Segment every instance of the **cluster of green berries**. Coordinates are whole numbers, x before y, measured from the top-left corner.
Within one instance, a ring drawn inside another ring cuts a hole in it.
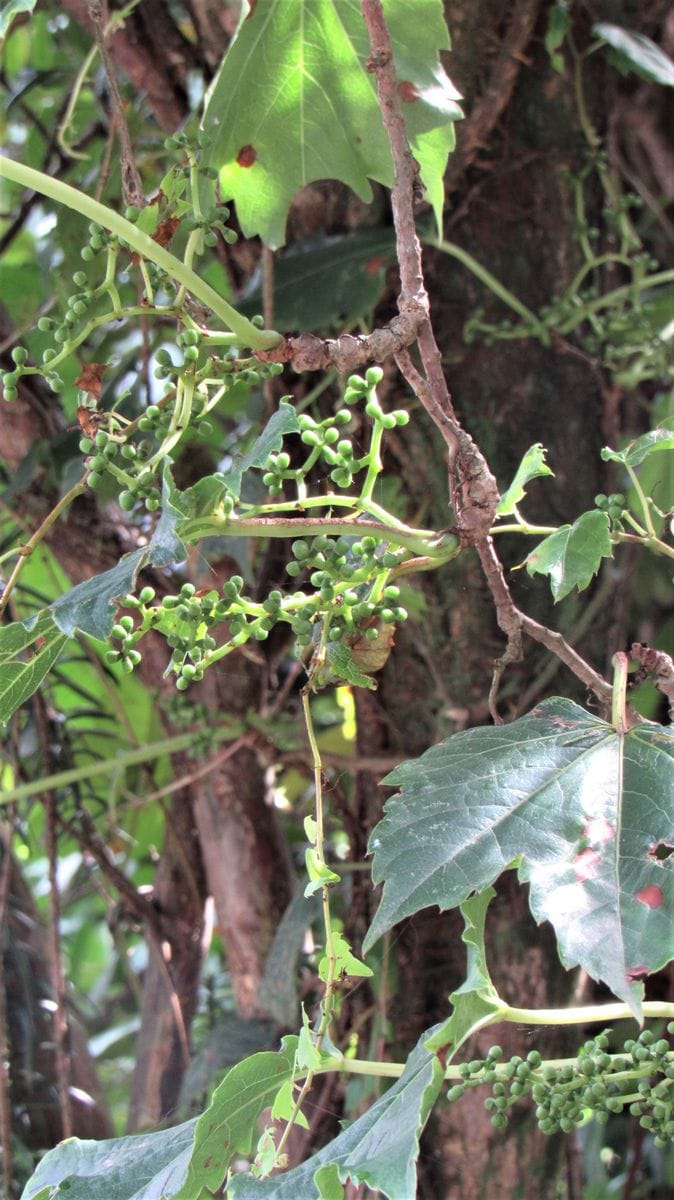
[[[109,417],[107,430],[100,427],[92,437],[86,435],[81,438],[79,444],[80,451],[87,456],[87,485],[94,490],[100,488],[106,475],[112,476],[122,487],[118,500],[121,508],[126,511],[133,509],[137,502],[143,502],[150,513],[156,511],[161,505],[161,493],[156,484],[155,471],[145,464],[152,454],[150,441],[144,440],[136,444],[126,440],[119,424],[114,417]]]
[[[11,352],[11,356],[15,365],[15,369],[0,374],[0,383],[2,390],[4,400],[11,402],[16,401],[18,394],[17,385],[28,359],[28,351],[22,346],[15,346]]]
[[[346,409],[339,409],[335,414],[319,423],[306,413],[298,417],[301,442],[310,449],[302,468],[292,469],[290,456],[285,450],[270,454],[265,465],[263,482],[272,495],[278,495],[282,490],[284,481],[291,480],[296,481],[304,477],[316,462],[322,461],[331,468],[331,478],[339,487],[348,487],[355,472],[360,469],[360,463],[354,459],[353,445],[349,439],[341,437],[341,429],[351,421],[351,413]]]
[[[80,256],[84,262],[91,262],[101,251],[109,247],[114,247],[119,244],[118,240],[100,225],[92,221],[88,226],[89,236],[87,242],[80,252]]]
[[[128,596],[123,600],[123,607],[138,610],[141,618],[138,626],[133,617],[127,614],[123,615],[112,628],[112,637],[120,643],[119,648],[107,651],[105,657],[106,662],[111,665],[119,664],[124,672],[131,673],[141,660],[141,655],[137,648],[137,644],[153,623],[155,610],[151,606],[156,594],[152,587],[146,586],[141,591],[138,597]]]
[[[614,493],[607,495],[599,492],[594,499],[594,503],[599,510],[605,512],[613,524],[619,524],[624,512],[626,501],[625,495],[621,493]]]
[[[367,370],[365,378],[352,374],[347,381],[347,386],[344,393],[344,402],[348,405],[353,405],[365,398],[365,412],[375,424],[380,424],[384,430],[391,430],[397,426],[405,426],[409,421],[409,413],[405,410],[397,410],[386,414],[381,407],[376,395],[375,388],[381,381],[383,377],[383,370],[378,367],[372,367]]]
[[[636,1040],[626,1041],[622,1053],[609,1053],[610,1040],[606,1031],[583,1044],[575,1062],[544,1062],[539,1052],[533,1049],[525,1059],[515,1055],[507,1062],[502,1062],[503,1052],[500,1046],[491,1047],[485,1060],[476,1060],[460,1065],[461,1081],[448,1090],[448,1100],[459,1100],[468,1088],[490,1084],[491,1093],[484,1102],[494,1128],[507,1127],[509,1110],[518,1100],[530,1095],[536,1106],[535,1116],[543,1133],[571,1132],[591,1116],[602,1123],[627,1108],[654,1137],[657,1146],[663,1146],[674,1140],[674,1052],[669,1041],[645,1028]],[[673,1021],[667,1031],[674,1034]]]

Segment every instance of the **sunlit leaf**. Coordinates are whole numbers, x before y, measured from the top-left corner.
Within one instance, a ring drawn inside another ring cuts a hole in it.
[[[223,199],[233,198],[245,236],[259,235],[272,247],[284,242],[286,217],[292,197],[309,182],[330,177],[344,181],[366,202],[372,197],[370,178],[391,186],[392,161],[377,102],[374,78],[365,68],[370,51],[366,28],[356,0],[283,0],[258,0],[245,4],[239,29],[210,92],[204,119],[205,129],[214,136],[209,162],[218,169]],[[449,41],[440,0],[415,0],[413,22],[409,18],[409,6],[397,0],[385,0],[384,9],[393,44],[401,100],[411,144],[439,226],[442,206],[442,178],[453,139],[453,122],[461,116],[457,94],[439,61],[439,51],[448,49]],[[244,106],[237,101],[242,93],[248,99]]]
[[[631,70],[646,80],[674,88],[674,62],[653,40],[646,36],[610,23],[600,22],[593,25],[593,32],[607,42],[614,52],[617,65],[622,69]]]
[[[0,723],[5,724],[20,705],[33,694],[43,681],[65,647],[68,637],[57,626],[48,614],[44,614],[38,620],[25,623],[15,622],[0,629]]]
[[[505,516],[513,513],[526,494],[526,486],[532,479],[547,475],[552,477],[553,473],[545,461],[546,449],[538,442],[530,447],[525,454],[509,487],[502,496],[496,511],[496,516]]]
[[[605,447],[600,454],[605,461],[611,461],[635,467],[640,465],[645,459],[655,452],[674,449],[674,417],[659,427],[648,432],[632,442],[621,451],[615,451]]]
[[[579,964],[594,978],[602,980],[639,1013],[642,985],[636,981],[665,965],[674,955],[674,855],[658,848],[671,847],[674,822],[674,734],[670,729],[645,722],[624,735],[568,700],[552,698],[512,724],[462,731],[397,769],[384,781],[401,789],[386,805],[386,816],[374,831],[369,845],[374,854],[373,880],[384,883],[383,899],[365,943],[370,945],[396,922],[431,904],[447,910],[463,902],[471,892],[488,886],[517,859],[520,879],[531,883],[531,908],[537,920],[550,920],[555,928],[562,960],[568,966]]]

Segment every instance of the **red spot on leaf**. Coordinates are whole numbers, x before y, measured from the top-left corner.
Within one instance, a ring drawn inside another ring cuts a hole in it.
[[[626,978],[629,983],[637,982],[646,978],[650,973],[646,967],[642,966],[636,966],[626,972]]]
[[[435,1052],[435,1055],[442,1067],[443,1071],[446,1071],[447,1065],[447,1054],[452,1044],[449,1044],[441,1047]]]
[[[664,894],[661,888],[656,885],[649,885],[636,893],[635,898],[641,903],[650,909],[654,909],[660,907],[664,900]]]
[[[589,819],[583,830],[583,836],[589,840],[593,844],[608,842],[615,836],[615,827],[609,822],[602,817]]]
[[[365,269],[366,274],[371,276],[376,274],[386,265],[387,259],[387,255],[381,254],[372,257],[366,264]]]
[[[180,223],[178,218],[174,216],[164,218],[159,224],[152,238],[156,243],[162,247],[167,246],[172,239],[174,234]]]
[[[402,101],[408,103],[413,102],[419,99],[419,94],[411,81],[402,81],[398,84],[397,89],[398,93]]]
[[[598,851],[590,849],[585,849],[577,855],[573,863],[574,872],[578,880],[582,882],[596,877],[598,865],[601,860],[601,856]]]
[[[253,146],[248,144],[242,147],[239,152],[236,159],[237,164],[244,168],[249,168],[254,164],[257,159],[257,153]]]

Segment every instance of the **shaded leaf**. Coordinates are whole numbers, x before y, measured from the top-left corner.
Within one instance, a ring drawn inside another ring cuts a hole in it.
[[[16,622],[0,628],[0,723],[5,724],[16,710],[33,694],[43,681],[62,652],[68,639],[67,635],[60,630],[48,614],[43,614],[39,619],[24,623]]]
[[[536,477],[554,474],[545,462],[546,450],[542,444],[538,443],[531,446],[525,454],[508,489],[502,496],[496,511],[496,516],[505,516],[513,513],[526,494],[526,484]]]
[[[196,1122],[192,1120],[181,1125],[162,1131],[99,1141],[68,1139],[47,1153],[24,1189],[21,1200],[110,1200],[172,1200],[177,1196],[184,1179],[193,1144]]]
[[[295,409],[286,399],[282,399],[278,409],[272,416],[248,453],[235,461],[233,465],[228,471],[217,473],[211,478],[223,486],[237,500],[240,495],[243,475],[251,468],[263,468],[270,454],[280,449],[285,435],[299,431]]]
[[[348,0],[314,0],[309,6],[302,0],[257,0],[244,6],[241,23],[211,90],[204,115],[204,127],[214,135],[209,164],[219,170],[222,199],[234,198],[245,236],[259,235],[272,247],[284,243],[286,215],[293,196],[309,182],[334,177],[349,185],[366,202],[372,198],[369,178],[391,186],[392,161],[377,102],[374,77],[365,69],[370,46],[359,6]],[[407,6],[396,0],[385,0],[384,8],[393,44],[401,100],[412,147],[439,224],[442,206],[442,179],[449,151],[453,145],[453,122],[461,116],[456,92],[439,62],[439,51],[450,47],[440,0],[415,0],[415,21],[410,21]],[[248,102],[242,107],[235,98],[244,94]]]
[[[635,467],[639,465],[654,452],[674,449],[674,419],[662,423],[661,427],[652,430],[632,442],[621,451],[614,451],[607,447],[601,451],[601,456],[604,461],[612,461]]]
[[[274,269],[274,327],[283,332],[293,330],[312,331],[352,325],[375,305],[382,293],[386,269],[395,257],[395,238],[392,230],[368,229],[337,237],[316,237],[297,243],[276,259]],[[244,315],[251,316],[262,311],[262,295],[261,274],[258,270],[244,293],[238,306]]]
[[[326,672],[321,672],[321,681],[325,682],[338,680],[359,687],[365,687],[372,690],[376,689],[376,682],[368,675],[360,671],[356,665],[350,649],[342,642],[328,643],[327,652],[328,667]]]
[[[609,519],[605,511],[593,510],[583,514],[571,525],[563,525],[553,534],[543,540],[529,555],[526,560],[527,571],[531,576],[537,573],[549,576],[551,588],[555,601],[561,600],[576,587],[580,591],[587,587],[599,569],[602,558],[612,556]]]
[[[282,1026],[292,1027],[297,1024],[299,1007],[297,968],[307,929],[319,912],[316,902],[307,899],[299,888],[286,909],[276,932],[265,963],[265,970],[258,994],[258,1005]]]
[[[339,1197],[336,1187],[337,1178],[343,1183],[349,1180],[366,1183],[373,1191],[379,1190],[389,1200],[402,1200],[416,1195],[416,1161],[419,1150],[419,1136],[442,1085],[445,1070],[438,1058],[423,1047],[425,1036],[409,1056],[403,1076],[365,1113],[335,1139],[299,1167],[264,1181],[245,1175],[232,1176],[229,1189],[233,1200],[298,1200],[315,1196],[318,1185],[316,1177],[318,1171],[323,1196]]]
[[[194,1149],[183,1188],[176,1193],[175,1200],[193,1200],[205,1186],[214,1191],[222,1184],[234,1154],[250,1155],[258,1137],[257,1121],[261,1113],[272,1104],[282,1085],[293,1077],[298,1039],[293,1036],[284,1038],[280,1052],[260,1052],[232,1067],[215,1091],[208,1107],[198,1120],[194,1138]]]
[[[655,849],[670,840],[674,814],[674,732],[646,722],[623,735],[570,701],[556,698],[546,701],[523,718],[497,728],[477,728],[454,735],[419,758],[401,765],[383,782],[402,789],[386,806],[386,815],[373,832],[369,846],[374,855],[373,880],[385,883],[381,904],[365,943],[366,948],[398,921],[431,904],[446,910],[462,903],[472,891],[487,887],[517,859],[519,878],[531,884],[530,904],[537,921],[550,920],[556,931],[562,962],[568,966],[579,964],[595,979],[601,979],[639,1014],[642,988],[637,980],[667,963],[674,952],[674,856],[659,860]]]
[[[622,69],[631,70],[646,80],[674,88],[674,63],[652,39],[610,23],[601,22],[593,25],[593,32],[607,42],[615,53],[616,64]]]

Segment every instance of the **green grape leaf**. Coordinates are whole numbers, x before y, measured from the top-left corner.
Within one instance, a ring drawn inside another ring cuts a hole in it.
[[[6,36],[14,18],[19,15],[32,12],[35,6],[36,0],[7,0],[0,14],[0,39],[4,39]]]
[[[450,1016],[425,1043],[427,1049],[434,1053],[443,1053],[446,1058],[453,1057],[464,1042],[484,1025],[493,1022],[496,1014],[504,1008],[492,983],[487,966],[484,938],[486,914],[489,904],[496,893],[492,887],[488,887],[465,901],[460,907],[464,923],[462,938],[467,947],[467,972],[465,982],[449,996],[453,1011]]]
[[[58,628],[49,614],[45,613],[24,623],[16,622],[0,628],[0,724],[6,724],[12,715],[39,687],[61,654],[68,640],[67,635]]]
[[[296,243],[276,259],[274,269],[274,327],[281,331],[326,331],[336,327],[350,327],[373,308],[381,296],[388,267],[395,257],[395,238],[391,229],[366,229],[336,237],[319,236]],[[236,307],[249,318],[263,310],[261,271],[257,271]]]
[[[550,920],[556,930],[561,960],[568,967],[579,964],[594,978],[602,980],[639,1015],[643,977],[667,964],[674,952],[674,856],[671,852],[674,821],[674,731],[646,722],[623,734],[568,700],[552,698],[509,725],[461,731],[414,760],[398,766],[383,782],[402,789],[386,806],[386,815],[373,832],[369,848],[374,854],[373,881],[385,883],[381,904],[365,942],[365,950],[396,922],[431,904],[447,910],[462,903],[472,891],[487,887],[517,859],[519,879],[530,884],[530,904],[537,921]]]
[[[247,454],[236,459],[231,468],[224,472],[218,472],[211,478],[225,486],[226,490],[237,500],[240,496],[243,475],[251,468],[262,469],[271,453],[277,451],[281,448],[284,436],[299,431],[296,411],[291,403],[285,397]]]
[[[428,1035],[424,1036],[409,1057],[403,1074],[385,1094],[348,1128],[299,1167],[264,1181],[242,1174],[234,1175],[228,1186],[232,1200],[297,1200],[315,1196],[320,1183],[323,1195],[331,1198],[340,1196],[336,1186],[337,1181],[361,1182],[391,1200],[399,1200],[417,1195],[416,1161],[419,1150],[419,1136],[443,1083],[444,1069],[439,1057],[425,1049],[423,1042]]]
[[[296,1036],[284,1037],[280,1052],[264,1051],[247,1058],[230,1069],[216,1089],[206,1110],[198,1119],[194,1136],[194,1146],[183,1188],[176,1193],[175,1200],[192,1200],[206,1188],[215,1191],[220,1188],[233,1157],[238,1154],[250,1156],[258,1139],[258,1119],[265,1109],[271,1107],[282,1086],[293,1078],[298,1040]]]
[[[674,418],[667,420],[659,427],[648,432],[632,442],[621,451],[614,451],[607,447],[601,450],[601,456],[604,461],[611,461],[634,467],[638,466],[654,452],[674,449]]]
[[[175,1200],[181,1190],[194,1141],[196,1120],[165,1130],[99,1141],[68,1138],[42,1157],[35,1172],[24,1189],[20,1200],[102,1200]]]
[[[604,511],[592,510],[583,514],[571,525],[564,525],[537,545],[525,560],[529,575],[540,574],[549,576],[552,593],[556,602],[564,598],[576,587],[580,591],[587,587],[599,569],[602,558],[612,556],[609,519]]]
[[[184,517],[181,505],[181,494],[175,488],[168,464],[164,470],[163,483],[162,512],[149,544],[126,555],[112,568],[77,585],[54,602],[50,607],[54,620],[63,633],[71,635],[78,629],[103,641],[108,638],[114,623],[117,606],[116,601],[134,590],[138,574],[145,566],[165,567],[185,560],[187,550],[175,531]]]
[[[509,487],[502,496],[496,511],[496,516],[505,516],[513,513],[526,494],[526,484],[536,477],[554,474],[545,461],[546,449],[538,443],[531,446],[525,454]]]
[[[369,977],[373,975],[372,969],[365,964],[354,955],[348,942],[340,932],[335,930],[332,934],[333,950],[336,959],[335,974],[338,979],[340,976]],[[328,979],[329,964],[325,955],[321,960],[319,966],[319,976],[324,982]]]
[[[376,682],[371,676],[360,671],[356,665],[350,649],[342,642],[327,644],[327,658],[329,666],[320,675],[321,681],[326,683],[330,681],[338,680],[357,687],[365,687],[374,691],[377,686]]]
[[[553,68],[560,73],[564,70],[564,59],[559,50],[571,26],[571,20],[568,8],[567,0],[556,0],[549,9],[546,33],[544,39],[545,48],[550,58]]]
[[[593,32],[611,46],[615,63],[623,71],[633,71],[642,78],[665,86],[674,87],[674,62],[654,41],[647,36],[630,31],[611,23],[600,22],[593,25]]]
[[[233,198],[245,237],[259,235],[273,248],[284,243],[287,212],[294,195],[311,181],[333,177],[349,185],[364,202],[372,199],[371,178],[390,187],[392,180],[392,160],[377,101],[374,76],[365,69],[371,49],[359,5],[352,0],[285,0],[281,5],[274,0],[247,1],[237,33],[210,90],[203,121],[204,130],[211,135],[208,164],[218,170],[223,200]],[[393,45],[398,87],[413,152],[440,228],[443,194],[442,182],[448,154],[454,143],[453,123],[462,116],[456,92],[439,60],[439,51],[450,48],[440,0],[416,0],[413,22],[404,0],[384,0],[384,9]]]

